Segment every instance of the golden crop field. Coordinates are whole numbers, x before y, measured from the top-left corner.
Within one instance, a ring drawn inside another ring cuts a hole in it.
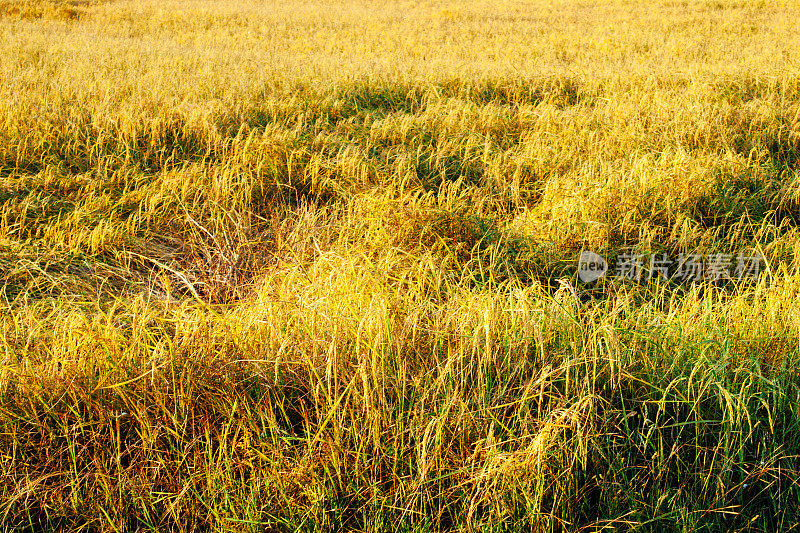
[[[404,1],[7,0],[0,2],[0,531],[646,531],[788,531],[800,528],[800,5],[793,1],[675,0],[589,0]],[[610,261],[606,275],[586,283],[580,257],[589,250]],[[757,272],[743,270],[743,258],[756,258]],[[660,277],[653,257],[671,262]]]

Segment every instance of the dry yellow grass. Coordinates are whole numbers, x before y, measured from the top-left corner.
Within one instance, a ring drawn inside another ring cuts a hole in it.
[[[4,531],[514,530],[784,531],[800,525],[800,467],[798,263],[800,108],[800,7],[795,2],[671,1],[324,2],[172,1],[7,2],[0,3],[0,484],[0,522]],[[768,274],[757,283],[707,284],[631,283],[610,279],[591,286],[577,282],[576,259],[582,248],[604,253],[763,253]]]

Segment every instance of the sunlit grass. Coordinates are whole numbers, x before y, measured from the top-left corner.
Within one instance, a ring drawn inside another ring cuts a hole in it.
[[[789,2],[466,2],[36,2],[0,1],[0,468],[0,521],[4,531],[91,531],[500,530],[787,531],[800,525],[800,465],[798,263],[800,105],[798,8]],[[611,278],[586,286],[577,281],[577,256],[585,248],[612,258],[621,253],[763,253],[766,273],[757,281],[725,284],[633,283]]]

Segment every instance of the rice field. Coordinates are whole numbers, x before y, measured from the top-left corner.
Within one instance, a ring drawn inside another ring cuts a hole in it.
[[[794,531],[800,529],[800,73],[800,4],[793,1],[675,0],[502,0],[490,1],[252,0],[3,0],[0,14],[0,532],[445,531]],[[578,258],[588,250],[609,261],[607,274],[585,283]],[[759,257],[758,272],[744,272],[741,259]],[[695,278],[676,276],[687,267],[694,257]]]

